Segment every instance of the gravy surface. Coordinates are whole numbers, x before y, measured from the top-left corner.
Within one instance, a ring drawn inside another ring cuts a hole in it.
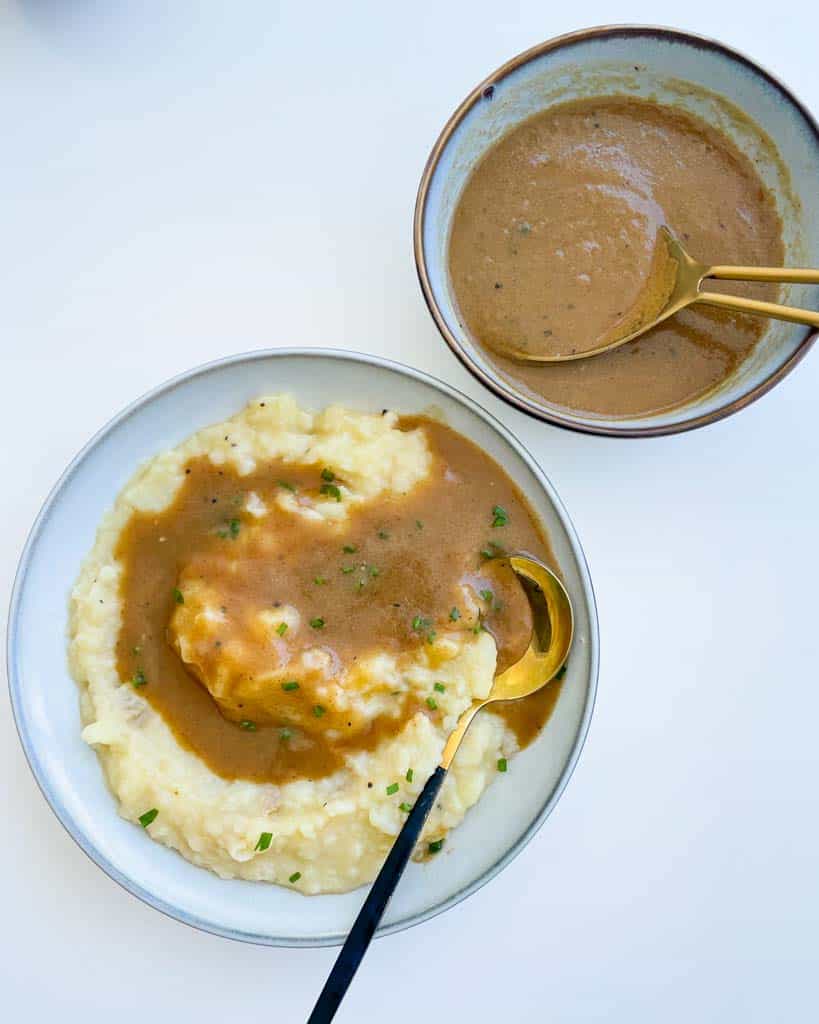
[[[678,108],[616,95],[562,104],[535,115],[500,140],[474,169],[454,213],[449,250],[449,271],[463,323],[511,382],[565,407],[611,416],[637,415],[681,404],[723,382],[749,353],[763,331],[766,321],[703,306],[685,310],[640,338],[612,352],[580,361],[545,365],[517,362],[496,353],[510,347],[540,354],[585,351],[638,307],[651,277],[658,228],[666,224],[694,257],[708,263],[782,265],[784,255],[781,224],[773,201],[750,160],[724,134]],[[709,288],[775,301],[778,286],[709,282]]]
[[[532,611],[512,570],[492,555],[524,550],[555,566],[549,544],[522,495],[501,468],[469,441],[443,425],[426,418],[404,418],[400,429],[423,429],[434,457],[431,475],[404,497],[385,497],[352,510],[343,532],[280,510],[274,500],[282,489],[313,496],[341,481],[331,468],[272,462],[244,477],[203,457],[187,464],[185,481],[172,505],[160,514],[133,513],[121,535],[115,555],[121,564],[122,623],[116,649],[120,681],[134,684],[170,726],[180,743],[203,759],[221,777],[274,782],[323,777],[342,766],[345,753],[372,748],[401,729],[414,713],[439,714],[413,696],[396,694],[388,714],[359,722],[351,712],[318,703],[310,671],[271,685],[256,682],[282,660],[292,661],[299,650],[319,646],[354,675],[356,661],[369,651],[406,652],[449,630],[487,628],[497,640],[499,670],[518,659],[530,640]],[[542,728],[559,694],[559,683],[552,683],[537,695],[498,708],[524,747]],[[288,637],[286,628],[266,640],[253,633],[260,611],[295,606],[303,626]],[[218,594],[218,619],[198,614],[196,593]],[[464,607],[461,583],[471,586],[480,608],[477,618]],[[258,521],[246,509],[250,492],[270,510]]]

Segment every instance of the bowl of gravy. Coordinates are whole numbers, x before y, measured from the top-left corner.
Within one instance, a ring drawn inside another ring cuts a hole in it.
[[[476,87],[450,118],[431,152],[418,192],[414,230],[416,263],[424,297],[443,337],[468,369],[500,397],[537,418],[572,429],[616,436],[647,436],[678,432],[706,424],[740,409],[772,387],[803,357],[815,338],[812,329],[701,306],[688,309],[617,350],[590,358],[547,364],[519,361],[502,354],[512,348],[536,354],[586,350],[630,313],[650,282],[660,228],[667,225],[693,255],[706,261],[750,265],[819,266],[819,126],[784,85],[748,59],[717,42],[676,31],[646,27],[611,27],[585,30],[546,42],[514,58]],[[718,286],[737,294],[817,308],[819,294],[803,285],[732,284]]]

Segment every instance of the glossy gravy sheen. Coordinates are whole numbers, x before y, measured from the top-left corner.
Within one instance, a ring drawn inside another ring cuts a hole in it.
[[[784,255],[781,224],[773,201],[751,161],[724,134],[677,108],[625,97],[607,97],[562,104],[531,117],[499,141],[480,162],[466,184],[453,219],[449,251],[450,276],[464,325],[511,381],[555,404],[608,416],[638,415],[681,404],[723,382],[749,353],[764,329],[765,321],[702,306],[684,311],[640,338],[610,353],[574,362],[532,365],[501,357],[492,349],[523,348],[534,354],[582,352],[629,314],[649,280],[658,227],[666,224],[695,258],[707,263],[782,265]],[[777,286],[709,282],[709,288],[776,301]]]
[[[555,566],[550,547],[523,496],[497,464],[461,435],[428,418],[405,418],[400,429],[423,429],[434,457],[430,476],[405,496],[383,498],[353,511],[343,531],[281,511],[274,502],[283,487],[303,496],[319,495],[333,469],[273,462],[245,477],[202,458],[188,464],[184,483],[171,507],[159,514],[134,513],[123,531],[115,555],[123,567],[121,586],[123,618],[116,650],[120,681],[134,684],[166,721],[181,744],[198,755],[221,777],[277,782],[326,776],[343,765],[344,754],[373,747],[398,732],[417,711],[432,716],[441,713],[410,696],[394,695],[395,707],[372,721],[358,721],[351,713],[318,703],[309,671],[297,677],[298,687],[254,686],[258,677],[303,648],[320,645],[354,674],[357,660],[371,650],[405,653],[450,630],[484,627],[497,638],[500,670],[523,654],[531,632],[531,609],[509,566],[486,556],[524,550]],[[497,707],[524,746],[539,732],[558,698],[559,682],[526,700]],[[262,643],[253,631],[258,610],[297,607],[303,627]],[[191,610],[194,589],[203,585],[219,595],[221,621],[200,633]],[[458,584],[465,581],[477,592],[491,592],[491,600],[481,599],[480,621],[469,620]],[[251,491],[271,510],[258,522],[244,507]],[[227,671],[231,685],[215,700],[208,685]],[[496,505],[508,522],[494,527]],[[187,663],[180,657],[180,637],[184,637]]]

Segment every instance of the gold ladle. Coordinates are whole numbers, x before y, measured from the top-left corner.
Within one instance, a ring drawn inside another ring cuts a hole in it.
[[[661,227],[658,234],[658,243],[647,285],[631,310],[591,348],[565,354],[546,354],[530,353],[504,344],[498,351],[519,361],[539,363],[562,362],[587,358],[613,350],[635,339],[689,305],[700,303],[733,311],[803,324],[819,328],[819,312],[769,302],[702,290],[705,279],[733,280],[755,282],[819,284],[819,270],[803,268],[750,267],[727,265],[708,266],[693,259],[666,227]]]
[[[539,690],[555,678],[567,658],[573,637],[573,613],[569,597],[563,585],[551,570],[535,559],[514,554],[507,561],[527,589],[533,616],[533,631],[530,643],[522,658],[496,677],[487,697],[475,700],[462,714],[444,747],[439,765],[427,781],[394,843],[351,929],[309,1018],[308,1024],[326,1024],[331,1021],[357,970],[395,888],[402,875],[459,746],[471,722],[480,710],[495,702],[521,699]]]

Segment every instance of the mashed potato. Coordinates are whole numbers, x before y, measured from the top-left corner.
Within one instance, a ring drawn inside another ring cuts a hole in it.
[[[342,501],[330,494],[307,500],[283,489],[276,499],[285,513],[326,523],[330,529],[386,494],[402,496],[427,477],[432,459],[423,430],[398,430],[394,414],[366,415],[335,407],[312,416],[287,397],[259,399],[232,419],[200,431],[176,448],[152,459],[134,475],[103,522],[71,596],[70,664],[80,688],[84,740],[96,749],[123,818],[136,823],[151,809],[158,812],[147,827],[152,838],[179,851],[187,859],[220,875],[278,883],[310,894],[347,891],[373,879],[415,799],[438,762],[447,735],[471,700],[489,691],[496,665],[496,644],[489,633],[463,629],[442,635],[406,655],[388,651],[371,652],[353,671],[324,670],[320,646],[301,648],[297,657],[318,675],[329,705],[349,707],[360,723],[383,713],[386,700],[402,694],[422,703],[434,691],[437,716],[417,712],[373,749],[351,749],[342,767],[321,779],[302,778],[280,784],[223,778],[183,745],[140,688],[121,681],[117,666],[117,644],[123,613],[117,543],[133,512],[160,512],[170,506],[185,481],[185,465],[198,457],[246,476],[270,459],[336,469],[344,479]],[[515,735],[497,715],[485,712],[472,724],[424,830],[423,841],[440,838],[459,823],[497,773],[497,762],[517,750]],[[175,620],[175,647],[192,666],[196,655],[187,650],[194,616],[207,617],[216,600],[193,588]],[[292,637],[307,628],[295,607],[287,607],[256,621],[252,627],[270,635],[286,623]],[[264,521],[270,504],[252,493],[243,501],[245,517]],[[230,692],[230,660],[219,663],[228,675],[205,681],[215,698]],[[278,674],[291,669],[286,642],[280,643]],[[464,595],[465,615],[475,613]]]

